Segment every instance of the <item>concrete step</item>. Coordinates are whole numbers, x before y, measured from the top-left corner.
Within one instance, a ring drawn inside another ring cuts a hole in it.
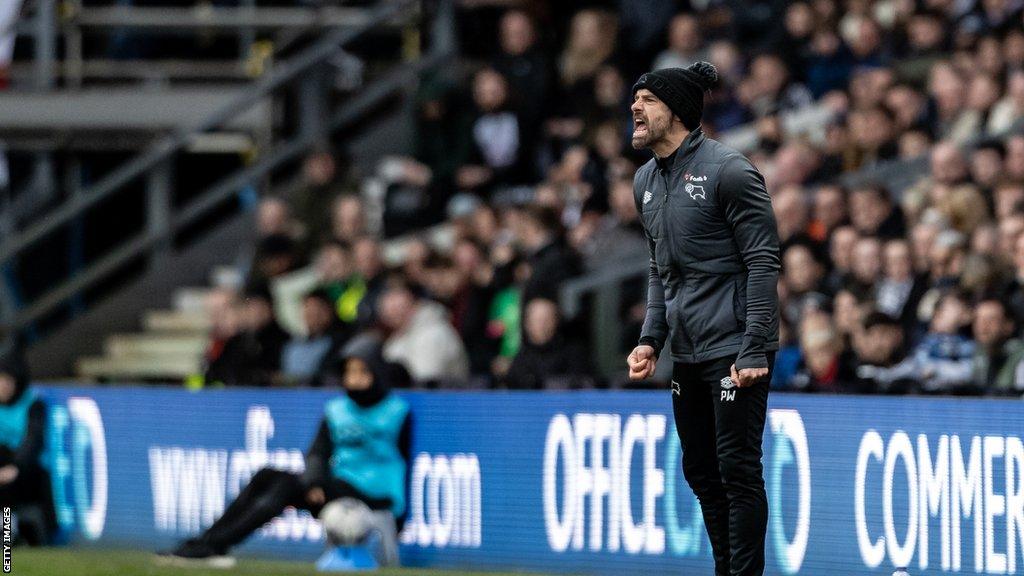
[[[241,290],[244,286],[245,280],[238,267],[231,265],[215,266],[209,275],[209,279],[211,286],[222,288],[228,288],[237,290]]]
[[[202,356],[209,342],[205,335],[201,335],[165,333],[147,333],[145,334],[117,334],[108,338],[106,342],[105,351],[108,357],[149,356],[165,355],[170,356]]]
[[[76,369],[79,377],[90,379],[118,380],[125,381],[135,379],[179,381],[192,374],[199,373],[202,368],[201,356],[189,357],[158,355],[133,355],[125,357],[82,357],[76,363]]]
[[[212,290],[205,287],[184,287],[176,290],[172,297],[172,308],[177,311],[188,313],[205,313],[207,299]]]
[[[167,332],[205,334],[210,330],[210,321],[206,313],[192,312],[183,312],[175,310],[151,310],[144,314],[143,323],[144,329],[148,332]]]

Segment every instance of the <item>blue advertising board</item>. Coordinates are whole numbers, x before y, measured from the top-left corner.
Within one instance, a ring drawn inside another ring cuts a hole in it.
[[[414,433],[408,522],[401,535],[403,564],[414,566],[509,569],[598,574],[711,574],[711,554],[697,503],[681,475],[679,449],[667,392],[461,393],[404,392],[413,409]],[[763,458],[770,510],[767,552],[769,574],[890,574],[895,566],[909,566],[911,574],[1013,574],[1024,569],[1024,402],[1004,400],[776,395],[771,395]],[[198,392],[157,388],[90,388],[50,386],[43,389],[51,404],[50,451],[60,518],[77,543],[160,549],[209,525],[254,472],[266,465],[298,471],[331,391],[213,390]],[[247,542],[240,552],[313,561],[324,548],[322,530],[309,514],[288,510]]]

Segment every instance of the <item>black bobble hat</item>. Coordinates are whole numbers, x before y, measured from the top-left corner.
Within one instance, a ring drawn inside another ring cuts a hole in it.
[[[632,88],[633,95],[641,88],[648,89],[664,102],[675,115],[679,117],[687,129],[693,130],[700,126],[704,103],[704,92],[713,88],[718,83],[718,75],[716,67],[708,62],[700,61],[686,68],[670,68],[649,72],[642,75]]]

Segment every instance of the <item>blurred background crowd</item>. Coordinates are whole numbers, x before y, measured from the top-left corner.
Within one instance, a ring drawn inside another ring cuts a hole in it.
[[[772,2],[632,0],[623,2],[465,0],[457,4],[460,74],[423,76],[418,89],[414,151],[379,158],[373,167],[354,166],[327,143],[302,163],[303,187],[291,197],[262,197],[257,208],[257,243],[239,250],[238,281],[220,286],[207,302],[212,328],[204,375],[191,379],[197,385],[323,385],[334,359],[357,346],[380,345],[388,359],[405,365],[417,386],[531,389],[619,387],[625,378],[598,370],[587,315],[566,313],[563,290],[569,281],[633,263],[638,275],[624,279],[616,313],[621,361],[636,342],[644,312],[646,248],[633,197],[632,174],[651,154],[629,148],[631,85],[643,71],[710,61],[718,68],[721,84],[707,96],[703,129],[711,136],[739,145],[765,176],[779,226],[783,266],[779,283],[783,337],[773,380],[775,389],[849,393],[1024,394],[1024,6],[1020,0],[824,0]]]

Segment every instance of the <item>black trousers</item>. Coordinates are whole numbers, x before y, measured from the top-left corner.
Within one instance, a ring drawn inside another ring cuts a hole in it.
[[[0,507],[12,507],[19,516],[18,529],[21,540],[30,545],[45,545],[58,528],[55,507],[53,501],[50,475],[45,469],[36,465],[20,467],[18,476],[13,482],[0,486]],[[30,516],[36,521],[27,521]],[[34,513],[30,514],[30,508]]]
[[[308,511],[315,516],[319,515],[323,505],[312,505],[307,499],[308,488],[302,480],[300,475],[270,468],[264,468],[258,471],[224,512],[199,538],[209,544],[214,550],[223,553],[246,538],[266,523],[280,514],[289,506]],[[367,497],[346,482],[337,479],[333,479],[323,487],[325,494],[325,503],[343,497],[352,497],[363,501],[372,509],[388,509],[391,505],[390,499],[376,499]]]
[[[768,512],[762,465],[762,437],[766,419],[768,384],[775,353],[769,353],[769,377],[752,386],[744,388],[735,387],[729,378],[734,356],[693,364],[675,364],[673,368],[672,396],[674,417],[682,449],[682,465],[684,476],[700,503],[707,532],[712,546],[716,576],[752,576],[764,574],[764,551]]]

